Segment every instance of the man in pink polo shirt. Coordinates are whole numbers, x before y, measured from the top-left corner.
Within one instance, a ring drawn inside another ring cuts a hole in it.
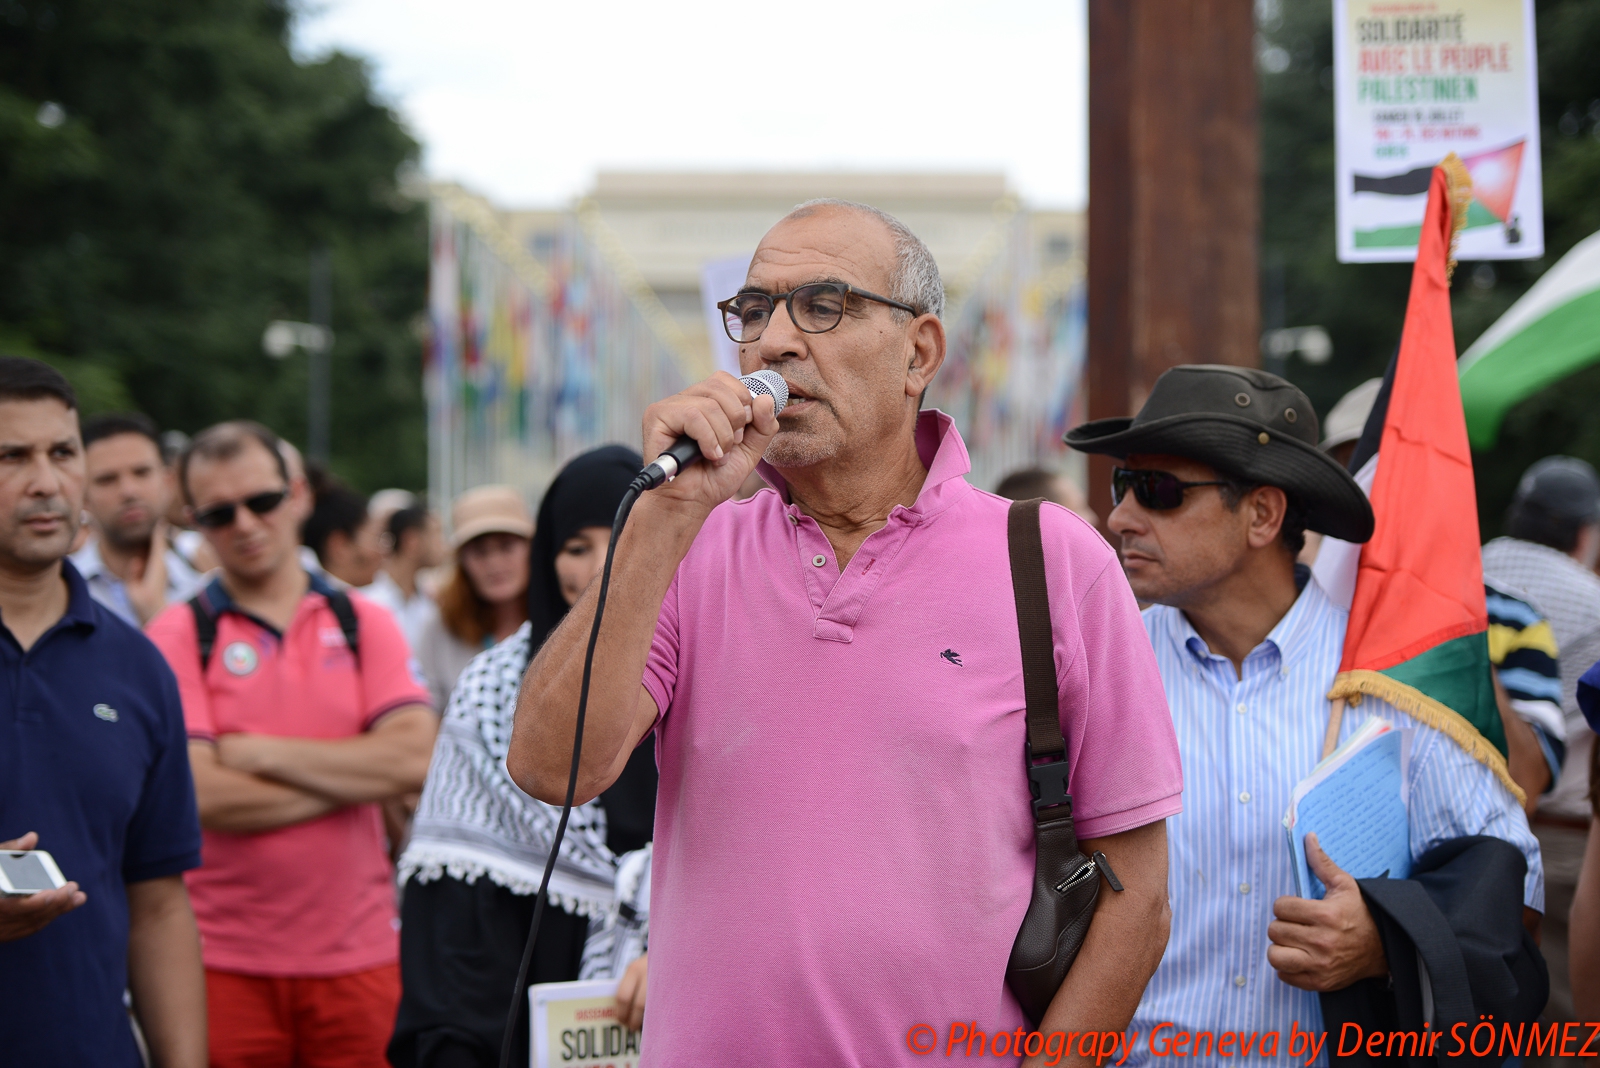
[[[259,424],[223,423],[197,435],[180,461],[179,476],[193,519],[221,563],[221,573],[191,602],[170,606],[146,632],[165,655],[178,679],[203,834],[203,865],[187,877],[203,942],[212,1068],[367,1068],[381,1064],[399,1000],[397,916],[378,803],[422,788],[437,724],[397,626],[386,611],[308,574],[298,561],[299,527],[310,505],[304,479],[289,477],[277,438]]]
[[[767,233],[727,314],[745,372],[771,367],[789,382],[791,402],[780,416],[724,373],[649,408],[644,425],[647,457],[690,433],[706,458],[639,502],[620,542],[592,679],[578,800],[594,797],[615,778],[635,743],[654,728],[661,773],[652,881],[650,989],[643,1064],[887,1065],[920,1063],[932,1028],[942,1049],[953,1021],[994,1036],[1028,1026],[1004,979],[1009,955],[1031,895],[1036,849],[1024,763],[1025,701],[1006,533],[1008,502],[968,485],[969,457],[951,419],[918,403],[945,356],[942,284],[927,248],[898,221],[863,205],[824,201],[802,205]],[[1115,554],[1084,520],[1049,504],[1041,510],[1062,718],[1081,848],[1106,852],[1127,891],[1104,893],[1081,953],[1039,1027],[1042,1032],[1122,1031],[1162,954],[1168,928],[1165,818],[1180,811],[1181,773],[1174,733],[1150,645]],[[545,644],[523,684],[508,766],[522,788],[553,804],[565,793],[582,664],[597,592],[592,588]],[[757,463],[771,488],[739,503],[730,500]]]

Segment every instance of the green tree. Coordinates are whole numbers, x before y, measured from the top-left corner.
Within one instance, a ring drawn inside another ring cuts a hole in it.
[[[1381,375],[1399,339],[1409,287],[1411,264],[1339,264],[1335,256],[1334,149],[1331,5],[1325,0],[1265,0],[1257,5],[1263,48],[1279,48],[1259,75],[1262,152],[1262,303],[1265,326],[1322,324],[1334,339],[1334,360],[1319,367],[1291,361],[1286,371],[1324,413],[1345,391],[1366,378]],[[1465,349],[1574,244],[1600,229],[1600,61],[1600,3],[1595,0],[1536,0],[1546,256],[1539,260],[1458,265],[1452,300],[1457,348]],[[1497,448],[1474,456],[1483,536],[1495,535],[1519,474],[1535,459],[1558,452],[1581,456],[1600,467],[1600,369],[1590,368],[1526,401],[1509,414]]]
[[[310,252],[326,246],[333,255],[332,467],[360,486],[422,486],[426,476],[420,345],[413,326],[426,300],[426,211],[400,188],[415,166],[418,146],[374,92],[364,63],[344,54],[299,63],[290,53],[291,0],[0,0],[0,348],[58,363],[83,393],[85,411],[137,406],[165,426],[191,432],[224,418],[257,418],[303,445],[306,437],[307,360],[300,353],[278,362],[263,356],[259,339],[268,320],[307,318]]]

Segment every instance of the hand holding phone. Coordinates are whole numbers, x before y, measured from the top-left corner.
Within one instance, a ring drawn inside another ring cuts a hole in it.
[[[39,840],[37,834],[30,832],[20,838],[0,843],[0,905],[0,942],[20,939],[35,933],[63,914],[82,905],[87,898],[75,882],[65,882],[50,854],[35,850]],[[39,882],[54,884],[43,888],[26,885]]]

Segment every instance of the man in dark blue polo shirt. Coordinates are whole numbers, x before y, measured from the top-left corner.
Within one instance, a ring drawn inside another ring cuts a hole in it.
[[[200,837],[180,702],[174,677],[159,653],[137,630],[94,601],[79,573],[64,559],[79,526],[86,472],[74,395],[59,373],[37,361],[0,356],[0,848],[49,850],[69,884],[27,897],[0,896],[0,1063],[42,1068],[139,1068],[141,1060],[123,1002],[126,989],[156,1068],[204,1068],[206,1057],[204,984],[198,935],[181,873],[200,864]]]

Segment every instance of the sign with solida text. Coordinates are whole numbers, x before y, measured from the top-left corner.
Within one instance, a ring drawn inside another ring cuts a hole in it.
[[[1472,196],[1455,258],[1462,260],[1539,258],[1543,253],[1542,196],[1533,0],[1333,0],[1338,257],[1341,262],[1414,261],[1433,166],[1453,151],[1472,176]]]
[[[641,1033],[627,1028],[619,1019],[615,994],[619,983],[615,978],[532,985],[529,990],[532,1031],[530,1068],[634,1068],[638,1065]]]

